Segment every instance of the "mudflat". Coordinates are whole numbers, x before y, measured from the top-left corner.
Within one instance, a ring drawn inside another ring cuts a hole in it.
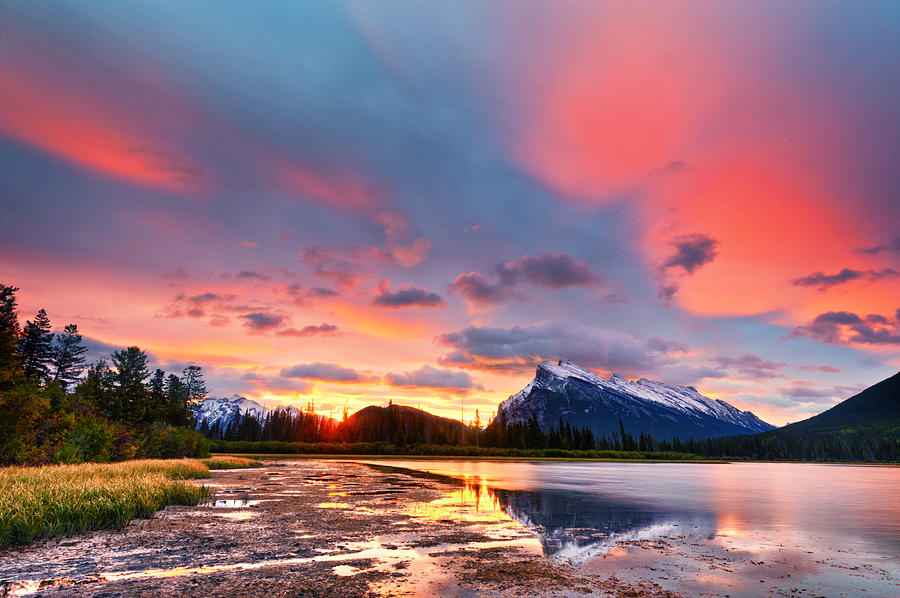
[[[652,581],[624,580],[608,573],[595,573],[545,557],[536,533],[484,502],[492,499],[483,489],[464,486],[446,478],[416,476],[350,462],[309,460],[289,463],[272,463],[258,469],[214,471],[210,480],[196,481],[211,487],[211,499],[195,507],[168,507],[151,519],[133,521],[121,530],[96,532],[0,551],[0,596],[314,596],[318,597],[391,596],[574,596],[585,595],[677,597]]]

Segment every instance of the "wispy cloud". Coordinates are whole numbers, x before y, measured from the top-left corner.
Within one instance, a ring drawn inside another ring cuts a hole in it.
[[[483,390],[484,388],[481,384],[474,381],[469,373],[437,368],[427,364],[416,370],[399,373],[390,373],[385,376],[385,381],[389,386],[409,388],[424,388],[446,390],[459,394],[466,394],[474,390]]]
[[[896,278],[900,275],[897,271],[891,268],[885,268],[881,270],[857,270],[845,268],[835,274],[826,274],[820,271],[814,273],[800,278],[795,279],[791,282],[795,286],[807,286],[816,287],[820,290],[825,290],[832,287],[856,280],[864,280],[875,281],[887,278]]]
[[[377,377],[365,374],[355,369],[338,364],[315,362],[316,363],[300,364],[281,370],[280,375],[285,378],[300,378],[310,380],[351,383],[371,382],[376,381]]]

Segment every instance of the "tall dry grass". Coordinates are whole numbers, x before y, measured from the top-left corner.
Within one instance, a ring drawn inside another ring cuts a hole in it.
[[[105,528],[120,528],[133,518],[149,518],[158,510],[168,505],[195,505],[208,494],[208,489],[183,480],[209,477],[209,468],[197,459],[180,460],[142,460],[108,464],[87,464],[34,467],[14,467],[0,468],[0,547],[27,543],[35,539],[62,536],[82,531]]]

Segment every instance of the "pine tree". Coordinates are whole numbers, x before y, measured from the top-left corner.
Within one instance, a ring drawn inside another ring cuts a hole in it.
[[[132,347],[112,353],[112,362],[116,371],[115,377],[117,400],[111,415],[114,419],[121,419],[134,422],[142,422],[147,421],[149,404],[149,393],[144,383],[150,375],[147,365],[148,355],[137,346]]]
[[[79,383],[75,391],[82,399],[98,408],[106,417],[111,417],[116,405],[116,400],[114,380],[114,375],[105,359],[100,359],[88,367],[86,375]]]
[[[188,386],[184,381],[174,374],[170,374],[166,381],[166,418],[167,423],[177,426],[192,426],[195,420],[193,411],[190,405],[190,392]]]
[[[194,365],[190,365],[183,370],[182,382],[184,383],[187,389],[187,393],[189,401],[201,401],[206,398],[207,392],[201,366]]]
[[[22,371],[21,355],[18,350],[18,341],[20,334],[20,328],[17,316],[17,307],[15,293],[19,288],[0,284],[0,390],[10,388]]]
[[[18,344],[22,357],[24,372],[27,377],[36,377],[42,380],[48,378],[50,365],[53,356],[52,349],[52,341],[54,336],[51,332],[51,324],[46,312],[43,308],[36,314],[34,321],[27,321]]]
[[[148,384],[149,398],[149,404],[148,419],[152,421],[165,421],[167,416],[167,410],[168,402],[166,388],[166,373],[161,369],[157,368],[152,375]]]
[[[65,328],[63,333],[56,335],[56,343],[52,349],[52,359],[51,363],[54,374],[54,380],[60,381],[65,389],[79,378],[84,369],[86,348],[82,343],[82,335],[78,331],[76,324],[69,324]]]

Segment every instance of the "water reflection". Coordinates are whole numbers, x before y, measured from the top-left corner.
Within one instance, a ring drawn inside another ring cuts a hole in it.
[[[417,477],[425,477],[459,485],[459,489],[438,500],[410,505],[410,515],[438,522],[516,522],[532,530],[539,539],[544,556],[567,561],[573,564],[584,564],[612,551],[624,543],[652,542],[689,536],[711,540],[717,535],[717,515],[710,510],[665,508],[653,503],[600,493],[558,489],[514,490],[490,487],[477,477],[458,478],[401,467],[378,464],[372,466],[382,472],[400,472]]]
[[[764,595],[789,595],[810,592],[814,595],[897,595],[900,582],[900,469],[894,467],[864,467],[835,465],[746,463],[722,465],[682,464],[477,462],[449,461],[392,461],[389,467],[454,480],[464,488],[452,494],[461,505],[474,502],[476,516],[505,520],[533,531],[545,556],[584,567],[585,571],[631,581],[651,580],[666,589],[690,595],[726,595],[749,598]],[[453,519],[455,514],[446,510],[434,516]]]
[[[490,491],[503,511],[516,520],[533,529],[539,536],[545,555],[566,560],[574,564],[583,564],[612,550],[618,543],[661,540],[674,536],[697,535],[711,538],[715,535],[716,523],[713,513],[662,511],[589,493],[557,490],[531,491],[514,491],[496,489]]]

